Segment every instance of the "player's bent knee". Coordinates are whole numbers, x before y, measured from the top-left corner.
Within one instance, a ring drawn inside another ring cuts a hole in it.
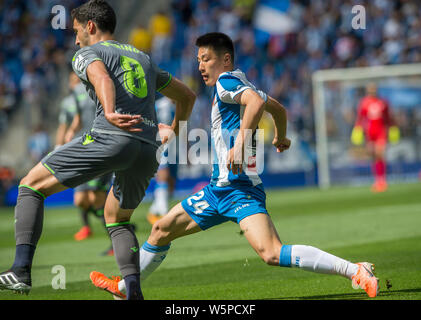
[[[82,208],[87,209],[89,208],[89,204],[88,200],[89,200],[86,196],[82,195],[75,194],[74,201],[73,201],[75,206],[78,207]]]
[[[20,180],[19,185],[31,186],[30,185],[29,181],[26,175],[25,177],[24,177]]]
[[[37,164],[25,177],[21,179],[20,184],[21,186],[25,186],[35,190],[40,193],[45,197],[47,197],[53,194],[67,189],[64,185],[60,184],[56,177],[49,172],[41,163]]]
[[[40,188],[38,186],[35,179],[29,174],[28,173],[25,177],[20,180],[19,185],[24,187],[29,188],[35,191],[41,193],[46,199],[46,193]]]
[[[33,188],[34,188],[36,183],[36,179],[29,173],[21,179],[19,185],[22,185],[27,186]]]

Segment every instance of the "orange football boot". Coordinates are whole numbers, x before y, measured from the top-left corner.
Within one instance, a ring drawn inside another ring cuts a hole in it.
[[[92,235],[92,232],[90,227],[88,226],[83,226],[74,236],[75,240],[77,241],[81,241],[86,239]]]
[[[126,299],[126,295],[119,291],[118,284],[121,279],[120,277],[116,276],[112,276],[111,279],[107,277],[103,274],[99,272],[93,270],[90,274],[90,278],[93,284],[98,288],[106,291],[112,294],[113,294],[113,296],[119,300],[122,299]]]
[[[150,224],[152,225],[156,222],[162,218],[162,215],[152,214],[154,213],[148,213],[147,215],[147,219]]]
[[[371,188],[371,191],[375,193],[379,193],[387,191],[388,185],[385,179],[379,179],[375,181]]]
[[[357,263],[359,268],[356,274],[352,278],[352,285],[354,289],[361,289],[365,290],[369,297],[376,297],[378,293],[379,287],[379,280],[374,275],[374,265],[367,262]]]

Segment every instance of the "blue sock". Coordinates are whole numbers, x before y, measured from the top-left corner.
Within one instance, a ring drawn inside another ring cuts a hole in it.
[[[125,277],[124,278],[126,290],[127,300],[142,300],[144,299],[141,291],[140,282],[140,275],[138,274],[132,274]]]
[[[290,245],[282,245],[280,255],[279,261],[279,265],[282,267],[291,267],[291,252],[292,246]]]
[[[156,189],[162,188],[164,189],[168,189],[168,183],[164,181],[159,181],[161,182],[157,182],[156,187]]]
[[[36,247],[28,244],[22,244],[16,246],[15,257],[14,263],[11,269],[15,272],[19,273],[26,272],[30,273],[33,259]]]

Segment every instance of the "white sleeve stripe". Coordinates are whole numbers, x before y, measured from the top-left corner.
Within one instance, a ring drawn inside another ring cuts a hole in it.
[[[230,94],[233,100],[235,101],[235,98],[234,100],[235,96],[236,96],[240,93],[244,92],[245,90],[250,89],[254,90],[254,89],[248,86],[245,86],[243,87],[239,90],[234,92],[230,92]]]
[[[253,89],[249,86],[245,86],[247,85],[241,86],[242,87],[238,90],[234,91],[229,91],[223,88],[219,81],[216,83],[217,93],[218,95],[220,100],[225,103],[233,104],[237,104],[237,103],[234,99],[235,96],[240,93],[247,89]]]

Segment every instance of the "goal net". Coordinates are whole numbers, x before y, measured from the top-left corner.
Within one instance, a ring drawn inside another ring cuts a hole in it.
[[[378,90],[378,96],[387,100],[393,117],[396,121],[400,130],[400,141],[395,144],[388,143],[386,151],[387,173],[388,181],[412,181],[420,178],[421,162],[421,64],[398,65],[322,70],[316,72],[312,75],[315,121],[318,180],[320,188],[327,188],[332,185],[343,184],[367,184],[373,181],[371,173],[371,158],[367,149],[364,145],[356,146],[352,144],[350,138],[357,112],[357,107],[361,98],[365,95],[365,88],[368,83],[376,83]]]

